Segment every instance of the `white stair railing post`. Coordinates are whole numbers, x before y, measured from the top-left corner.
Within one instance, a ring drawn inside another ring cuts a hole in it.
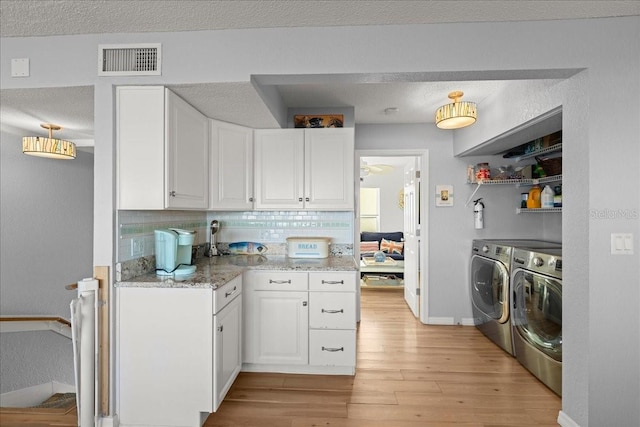
[[[77,287],[78,297],[71,302],[72,335],[74,354],[74,369],[76,380],[76,390],[79,427],[92,427],[96,425],[96,421],[98,394],[96,370],[98,359],[98,347],[97,343],[98,329],[98,295],[99,283],[97,279],[88,278],[78,282]]]

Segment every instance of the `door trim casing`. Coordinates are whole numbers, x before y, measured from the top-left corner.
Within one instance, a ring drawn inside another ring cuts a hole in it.
[[[420,160],[420,179],[421,183],[420,188],[420,237],[419,250],[420,254],[419,265],[420,270],[419,279],[419,319],[421,323],[428,324],[429,314],[429,307],[427,302],[429,295],[428,264],[429,258],[428,243],[428,193],[427,193],[429,186],[428,173],[423,172],[429,169],[429,149],[364,149],[362,150],[355,150],[354,165],[354,170],[359,171],[361,157],[418,157]],[[354,222],[354,242],[358,243],[360,234],[360,227],[358,219],[360,215],[360,205],[359,196],[360,178],[358,173],[354,173],[354,193],[355,197]],[[360,260],[359,245],[354,243],[354,256],[356,260]],[[358,289],[358,321],[360,317],[359,314],[359,286]]]

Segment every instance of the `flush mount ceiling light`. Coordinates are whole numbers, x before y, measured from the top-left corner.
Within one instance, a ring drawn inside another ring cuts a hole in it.
[[[76,145],[72,142],[53,138],[52,134],[54,130],[62,130],[60,126],[53,124],[41,124],[41,127],[49,130],[48,138],[46,137],[23,137],[23,153],[30,155],[58,159],[74,159],[76,156]]]
[[[449,104],[442,106],[436,111],[435,122],[437,127],[443,129],[458,129],[475,123],[477,116],[476,104],[473,102],[460,101],[460,100],[464,94],[462,91],[455,91],[448,94],[448,97],[454,102]]]

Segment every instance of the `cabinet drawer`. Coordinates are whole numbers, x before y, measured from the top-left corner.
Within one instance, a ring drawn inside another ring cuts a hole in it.
[[[355,366],[356,360],[356,334],[355,330],[310,330],[309,337],[309,359],[310,365],[331,366]]]
[[[214,314],[218,313],[221,310],[235,298],[242,293],[242,276],[238,276],[215,290],[214,289],[213,295],[214,301],[213,299]]]
[[[355,329],[356,325],[356,313],[355,294],[342,292],[310,292],[309,297],[309,323],[311,328],[336,329]]]
[[[305,272],[272,271],[249,271],[247,274],[247,284],[249,284],[253,290],[294,291],[306,291],[308,288],[308,274]]]
[[[356,272],[342,272],[315,272],[309,273],[309,289],[311,290],[339,292],[355,292],[356,288]]]

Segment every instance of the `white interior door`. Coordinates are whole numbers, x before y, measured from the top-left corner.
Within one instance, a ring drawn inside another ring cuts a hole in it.
[[[419,272],[419,259],[420,255],[419,250],[419,176],[419,172],[417,166],[417,159],[415,159],[405,166],[404,181],[404,240],[404,294],[406,302],[415,316],[419,318]]]

